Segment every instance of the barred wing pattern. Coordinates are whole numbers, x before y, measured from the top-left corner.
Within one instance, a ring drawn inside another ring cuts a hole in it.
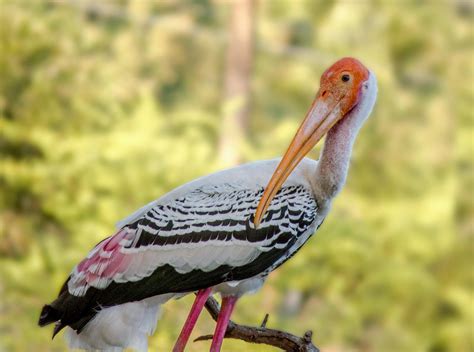
[[[283,188],[274,199],[261,225],[256,231],[253,227],[252,217],[263,190],[240,189],[228,184],[223,185],[202,187],[168,204],[155,206],[137,220],[119,230],[117,234],[102,242],[75,269],[68,284],[70,293],[79,296],[83,296],[89,287],[103,289],[113,281],[118,283],[137,281],[149,276],[159,267],[170,264],[179,275],[195,270],[210,272],[223,265],[239,267],[251,262],[264,252],[286,248],[290,243],[294,243],[314,220],[317,208],[314,199],[308,190],[301,186],[292,186]]]
[[[289,186],[282,188],[276,196],[259,227],[255,229],[253,223],[253,215],[264,188],[256,190],[244,189],[227,184],[199,188],[167,204],[156,205],[136,220],[120,229],[116,234],[99,243],[82,262],[77,265],[63,288],[59,297],[52,305],[63,312],[60,325],[70,325],[79,331],[103,306],[111,306],[167,293],[190,292],[229,281],[241,280],[260,275],[264,276],[291,256],[311,235],[317,212],[317,204],[310,191],[302,186]]]

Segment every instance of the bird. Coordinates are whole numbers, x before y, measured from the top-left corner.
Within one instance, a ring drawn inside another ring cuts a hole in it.
[[[99,243],[76,265],[63,285],[56,299],[42,308],[38,322],[41,327],[55,322],[53,337],[65,327],[69,347],[89,350],[118,351],[129,347],[139,351],[148,350],[148,338],[155,331],[161,306],[170,299],[195,293],[195,300],[172,351],[183,352],[208,296],[217,293],[223,298],[211,345],[210,352],[220,352],[229,319],[241,295],[257,291],[263,284],[268,275],[292,257],[320,227],[329,211],[333,200],[343,187],[347,176],[353,144],[360,129],[371,113],[375,104],[378,89],[375,74],[354,57],[344,57],[331,65],[321,76],[319,89],[303,121],[282,158],[252,162],[202,177],[181,186],[144,206],[117,224],[116,232]],[[325,135],[325,141],[318,160],[309,159],[307,155]]]

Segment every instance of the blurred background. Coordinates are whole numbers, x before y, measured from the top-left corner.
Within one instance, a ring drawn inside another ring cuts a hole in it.
[[[292,260],[270,276],[266,286],[257,294],[242,299],[233,318],[238,322],[257,325],[270,312],[269,327],[284,329],[299,335],[313,329],[315,342],[324,352],[353,351],[473,351],[473,185],[474,2],[467,0],[437,1],[353,0],[337,1],[287,0],[235,1],[191,0],[43,1],[1,0],[0,13],[0,351],[65,351],[63,336],[51,341],[51,328],[40,329],[36,325],[41,305],[52,300],[72,268],[95,243],[114,232],[114,223],[146,203],[188,180],[242,162],[281,156],[315,95],[322,71],[343,55],[357,57],[377,74],[380,95],[374,112],[357,138],[347,184],[319,232]],[[149,350],[169,351],[193,301],[189,297],[168,303]],[[273,351],[269,348],[231,340],[224,342],[224,351]],[[213,332],[214,322],[203,312],[193,337]],[[190,343],[189,351],[205,351],[209,342]]]

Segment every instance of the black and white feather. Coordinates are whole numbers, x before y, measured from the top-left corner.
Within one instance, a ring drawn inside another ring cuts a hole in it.
[[[310,188],[305,184],[288,182],[276,195],[258,228],[253,225],[253,215],[264,189],[259,185],[252,187],[247,182],[196,182],[183,189],[178,189],[134,213],[122,223],[115,234],[99,243],[82,262],[76,266],[54,302],[44,307],[40,325],[57,322],[55,333],[69,325],[74,331],[68,331],[71,346],[95,349],[115,331],[130,330],[125,323],[128,309],[138,316],[143,309],[149,316],[156,315],[157,307],[168,299],[207,287],[214,287],[214,291],[240,294],[257,289],[269,273],[289,258],[307,241],[324,217]],[[98,329],[96,325],[106,320],[123,325],[106,334],[103,325]],[[136,326],[150,326],[145,329],[149,335],[157,322],[142,322]],[[131,338],[118,345],[132,345]],[[97,331],[102,331],[102,340],[97,336]],[[146,337],[136,339],[142,344]]]
[[[257,275],[265,275],[279,265],[306,241],[317,212],[317,205],[309,190],[301,186],[291,186],[282,188],[273,201],[259,228],[254,228],[252,218],[263,189],[253,190],[243,189],[227,184],[199,188],[182,197],[164,205],[156,205],[135,221],[119,230],[117,234],[98,244],[85,260],[76,267],[70,277],[63,295],[69,297],[62,300],[81,301],[90,316],[102,306],[109,306],[142,299],[160,294],[190,292],[224,282],[248,279]],[[74,324],[75,317],[65,315],[61,320],[65,323]],[[109,295],[107,288],[112,285],[115,292],[122,291],[122,295]],[[83,317],[85,312],[76,311],[74,315]]]

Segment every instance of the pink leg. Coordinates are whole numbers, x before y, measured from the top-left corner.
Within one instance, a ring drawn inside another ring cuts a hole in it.
[[[198,291],[198,292],[190,312],[179,336],[173,349],[173,352],[183,352],[186,345],[193,329],[200,314],[210,294],[211,294],[212,288],[208,288]]]
[[[237,301],[239,297],[231,296],[226,296],[222,298],[222,306],[218,317],[216,329],[213,338],[212,344],[209,352],[219,352],[226,332],[230,317]]]

